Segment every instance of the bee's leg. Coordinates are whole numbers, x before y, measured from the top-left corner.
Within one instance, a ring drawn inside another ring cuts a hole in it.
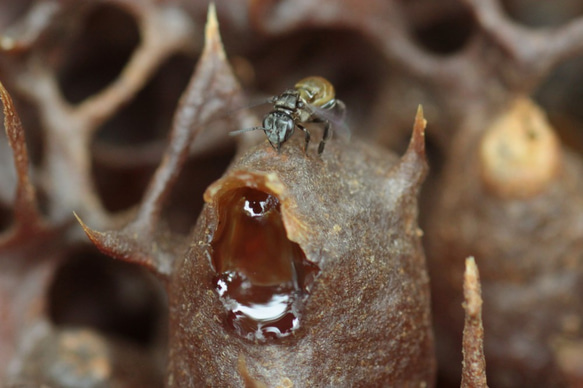
[[[303,126],[299,124],[297,124],[297,127],[305,133],[305,147],[304,151],[307,152],[309,141],[310,143],[311,136],[309,131]]]
[[[331,132],[330,131],[330,126],[331,128],[330,122],[326,120],[325,123],[323,135],[323,137],[319,145],[318,149],[318,153],[319,155],[322,154],[326,142],[330,137]]]
[[[323,123],[324,125],[323,137],[318,147],[318,155],[321,155],[324,149],[326,141],[330,138],[331,132],[330,130],[331,126],[330,122],[328,120],[324,120],[319,118],[314,118],[311,122],[318,123]]]

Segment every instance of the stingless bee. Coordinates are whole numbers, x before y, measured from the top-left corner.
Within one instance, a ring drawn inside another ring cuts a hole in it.
[[[297,82],[293,89],[289,89],[277,96],[272,97],[266,102],[273,103],[273,110],[265,115],[261,126],[237,130],[229,133],[235,135],[245,132],[256,130],[263,130],[273,148],[279,152],[282,144],[292,136],[296,127],[305,132],[305,151],[307,151],[311,136],[304,124],[315,123],[322,123],[324,127],[323,135],[318,147],[318,155],[322,154],[326,142],[331,136],[331,119],[344,117],[345,103],[335,98],[335,91],[333,85],[323,77],[311,76]]]

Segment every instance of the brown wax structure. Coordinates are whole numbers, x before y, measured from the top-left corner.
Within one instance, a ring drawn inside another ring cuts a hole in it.
[[[236,386],[248,380],[268,386],[278,386],[289,380],[296,386],[351,386],[433,384],[432,336],[429,324],[428,282],[416,219],[416,196],[426,171],[423,143],[423,119],[419,113],[409,151],[400,159],[392,154],[357,141],[348,142],[341,139],[331,142],[321,157],[303,152],[300,138],[292,138],[278,155],[266,142],[248,151],[234,162],[225,175],[206,190],[206,205],[191,237],[191,249],[176,265],[170,283],[171,345],[174,349],[168,382],[170,386],[205,384],[216,386]],[[376,224],[375,228],[360,228],[364,224]]]

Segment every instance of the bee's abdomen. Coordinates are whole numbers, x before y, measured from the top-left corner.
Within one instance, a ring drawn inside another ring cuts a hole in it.
[[[300,96],[303,100],[311,105],[318,107],[322,107],[327,104],[335,98],[335,91],[333,86],[329,81],[322,77],[316,76],[311,76],[298,81],[295,86],[295,89],[299,92]]]

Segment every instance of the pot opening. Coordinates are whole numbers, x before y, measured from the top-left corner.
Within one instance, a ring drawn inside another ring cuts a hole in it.
[[[244,187],[225,192],[218,200],[219,218],[219,225],[211,243],[213,250],[213,265],[218,275],[213,279],[213,284],[227,310],[227,324],[239,334],[251,340],[262,340],[287,336],[300,327],[301,307],[308,294],[318,269],[316,265],[308,261],[300,246],[288,239],[281,215],[280,202],[276,196],[260,190]]]

